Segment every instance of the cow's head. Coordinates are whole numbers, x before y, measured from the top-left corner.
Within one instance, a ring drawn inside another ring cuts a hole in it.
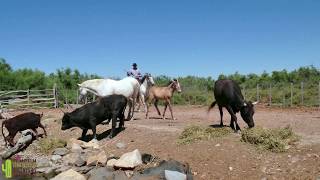
[[[62,125],[61,130],[64,130],[69,129],[74,126],[72,125],[71,121],[70,114],[68,113],[64,113],[64,115],[62,119]]]
[[[255,111],[254,110],[254,105],[258,103],[256,102],[252,103],[251,101],[245,101],[241,109],[240,110],[241,116],[246,123],[248,124],[249,128],[250,128],[254,127],[254,123],[253,116]]]

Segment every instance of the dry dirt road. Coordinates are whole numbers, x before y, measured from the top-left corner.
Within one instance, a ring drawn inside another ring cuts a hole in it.
[[[141,152],[153,154],[163,159],[173,159],[188,163],[192,169],[195,179],[202,179],[206,180],[219,179],[320,179],[320,109],[294,109],[266,108],[258,105],[254,118],[256,126],[268,128],[284,127],[290,125],[295,132],[301,136],[301,140],[297,146],[284,153],[275,153],[257,150],[254,146],[240,142],[240,135],[233,133],[225,137],[215,139],[208,141],[200,141],[187,145],[178,145],[177,142],[178,137],[185,127],[192,125],[201,125],[206,126],[219,124],[219,114],[217,108],[213,109],[208,117],[206,111],[208,107],[188,106],[174,106],[174,114],[177,120],[163,120],[155,113],[155,109],[151,107],[151,119],[145,120],[143,111],[135,113],[135,120],[125,122],[126,129],[119,133],[116,137],[111,140],[105,139],[111,127],[110,125],[98,125],[98,139],[106,152],[116,155],[120,155],[138,148]],[[36,110],[39,112],[44,112],[44,121],[47,126],[48,135],[65,139],[81,137],[81,130],[77,128],[65,131],[60,130],[60,120],[63,114],[58,110]],[[119,142],[123,142],[126,146],[124,149],[118,149],[115,144]],[[224,123],[229,124],[230,116],[225,110]],[[238,116],[240,127],[244,128],[246,125],[239,115]]]

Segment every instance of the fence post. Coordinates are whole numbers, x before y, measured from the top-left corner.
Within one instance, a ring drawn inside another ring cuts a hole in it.
[[[320,107],[320,81],[319,83],[319,87],[318,91],[319,99],[319,109]]]
[[[259,85],[258,83],[256,89],[257,93],[256,91],[257,95],[257,100],[259,103],[260,98],[259,97]]]
[[[55,82],[53,88],[54,103],[54,108],[58,108],[58,100],[57,97],[58,99],[57,94],[57,86]]]
[[[304,84],[302,80],[301,85],[301,104],[303,107],[304,103]]]
[[[30,89],[27,90],[27,94],[28,106],[30,103]]]
[[[79,103],[79,92],[80,91],[76,90],[77,91],[76,95],[77,93],[76,101],[77,106]]]
[[[290,98],[290,105],[292,108],[293,104],[293,84],[291,81],[291,85],[290,89],[291,93]]]
[[[270,82],[269,89],[269,106],[273,105],[272,104],[272,86]]]

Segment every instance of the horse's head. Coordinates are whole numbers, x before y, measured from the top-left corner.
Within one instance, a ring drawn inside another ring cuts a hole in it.
[[[150,73],[146,73],[143,77],[142,80],[142,84],[147,83],[148,86],[153,86],[155,83],[153,79],[153,78]]]
[[[171,84],[170,84],[172,88],[178,92],[179,93],[181,93],[182,92],[180,84],[178,80],[177,79],[173,79],[171,82]]]

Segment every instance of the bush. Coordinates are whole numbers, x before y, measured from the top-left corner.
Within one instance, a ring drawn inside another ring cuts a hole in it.
[[[62,148],[66,146],[67,144],[68,143],[64,140],[56,138],[42,138],[39,142],[39,144],[38,148],[39,152],[44,153],[42,154],[47,154],[51,153],[54,149],[58,148]]]

